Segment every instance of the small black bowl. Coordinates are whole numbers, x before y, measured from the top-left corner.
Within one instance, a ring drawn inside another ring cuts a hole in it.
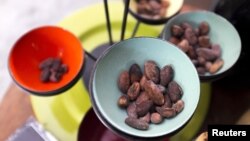
[[[132,0],[130,1],[129,10],[130,14],[136,18],[137,20],[147,24],[154,25],[158,25],[163,24],[167,22],[167,20],[176,15],[177,15],[182,7],[184,1],[182,0],[167,0],[169,1],[169,5],[166,11],[166,13],[165,17],[157,19],[155,19],[148,17],[143,16],[137,13],[136,6],[138,4],[137,1],[139,0]]]

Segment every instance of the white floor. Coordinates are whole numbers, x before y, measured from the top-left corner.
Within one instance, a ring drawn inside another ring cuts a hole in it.
[[[103,0],[0,0],[0,103],[9,85],[12,81],[8,72],[7,65],[8,54],[11,48],[11,47],[20,36],[29,30],[35,27],[48,24],[55,24],[66,16],[78,9],[83,8],[89,5],[97,2],[101,2]]]

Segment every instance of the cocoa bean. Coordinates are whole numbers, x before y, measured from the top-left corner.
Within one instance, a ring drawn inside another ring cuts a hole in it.
[[[162,117],[159,113],[155,112],[157,113],[153,113],[151,114],[151,118],[150,118],[152,123],[157,124],[161,123],[163,119],[162,118]]]
[[[161,8],[161,4],[158,2],[154,0],[151,0],[148,2],[151,7],[151,8],[155,10],[155,9],[158,10]]]
[[[195,28],[194,31],[196,36],[200,36],[200,29],[199,28]]]
[[[215,45],[211,45],[213,46],[211,47],[215,56],[218,58],[221,56],[221,49],[220,45],[216,44],[213,44]]]
[[[139,119],[144,121],[148,123],[150,123],[150,121],[151,115],[149,111],[145,116],[139,118]]]
[[[201,66],[204,66],[206,62],[206,59],[200,56],[199,56],[197,60],[198,60],[198,64]]]
[[[161,4],[163,8],[164,6],[165,10],[168,6],[169,8],[169,0],[161,0]]]
[[[168,41],[176,45],[178,45],[180,41],[179,39],[173,36],[171,37],[170,37]]]
[[[191,60],[194,65],[194,66],[198,66],[199,62],[197,61],[199,60],[193,59]]]
[[[123,71],[120,75],[118,79],[118,87],[121,91],[122,93],[126,94],[130,86],[130,80],[128,71]]]
[[[131,117],[127,117],[125,120],[125,123],[130,126],[137,129],[142,130],[147,130],[149,127],[149,125],[146,121],[139,119]]]
[[[213,50],[208,48],[197,48],[196,51],[197,55],[204,58],[208,61],[212,61],[216,59],[217,57],[217,56]]]
[[[61,64],[60,68],[59,68],[58,72],[63,73],[67,73],[68,71],[68,65],[64,64]]]
[[[51,82],[59,82],[60,78],[60,75],[54,71],[51,71],[51,73],[49,79]]]
[[[172,35],[178,38],[182,36],[184,32],[184,31],[181,27],[177,25],[173,25],[171,28]]]
[[[61,63],[62,63],[60,58],[55,58],[53,61],[51,68],[52,71],[58,71],[60,69]]]
[[[140,84],[138,82],[134,82],[129,88],[127,93],[129,100],[133,100],[132,101],[136,99],[139,95],[140,91]]]
[[[198,74],[202,75],[206,73],[206,68],[200,66],[200,67],[195,68],[197,69]]]
[[[195,45],[196,44],[198,40],[196,36],[194,30],[193,32],[192,28],[187,28],[184,33],[185,40],[186,38],[187,40],[188,41],[190,45]]]
[[[51,73],[49,68],[44,68],[41,73],[40,76],[40,80],[43,82],[48,82],[50,77]]]
[[[166,93],[166,88],[165,87],[161,85],[157,85],[157,86],[161,93],[164,93],[162,94]]]
[[[144,90],[144,86],[147,80],[146,76],[143,75],[143,76],[140,81],[140,87],[143,91]]]
[[[209,32],[210,28],[208,23],[204,21],[202,22],[201,22],[199,26],[200,34],[203,35],[207,35]]]
[[[189,48],[187,52],[187,56],[188,55],[190,59],[196,59],[197,57],[196,51],[195,51],[194,47],[190,46],[189,47]]]
[[[176,46],[179,47],[183,52],[187,53],[185,52],[188,52],[189,48],[189,44],[188,40],[184,39]]]
[[[175,109],[171,108],[163,107],[156,107],[156,111],[163,117],[167,118],[171,118],[175,116],[176,114],[176,113]]]
[[[137,118],[138,116],[136,110],[136,104],[133,102],[129,104],[127,108],[127,113],[129,117]]]
[[[129,72],[129,73],[131,84],[135,82],[140,82],[140,81],[142,77],[142,72],[139,65],[138,64],[134,64],[130,67]]]
[[[43,61],[39,64],[39,69],[42,70],[46,68],[50,68],[52,66],[54,59],[50,57],[51,58],[48,58]]]
[[[171,101],[175,103],[176,102],[182,97],[183,93],[182,89],[181,88],[177,82],[173,81],[171,81],[168,86],[168,93],[171,100]]]
[[[137,98],[135,102],[137,105],[138,105],[143,102],[149,100],[149,98],[148,94],[144,91],[142,92],[141,92],[139,96]]]
[[[182,24],[181,22],[181,27],[185,30],[188,28],[192,28],[192,26],[187,22],[183,22]]]
[[[209,48],[211,46],[210,41],[210,37],[206,35],[205,36],[201,36],[198,38],[198,42],[200,47],[204,47]]]
[[[148,101],[144,101],[140,103],[137,105],[136,106],[136,112],[139,117],[141,117],[148,113],[153,104],[152,100],[146,100]]]
[[[167,9],[165,8],[161,8],[159,12],[159,14],[160,18],[164,18],[166,15]]]
[[[120,98],[118,100],[118,106],[122,108],[126,108],[129,104],[129,100],[127,96],[128,95],[124,95],[120,96]]]
[[[150,61],[146,61],[144,65],[144,69],[145,75],[147,78],[147,79],[151,80],[155,83],[158,84],[160,79],[159,76],[160,78],[160,70],[156,63],[154,62],[156,61],[148,60]]]
[[[223,66],[224,62],[223,60],[219,58],[220,59],[218,59],[213,63],[209,69],[209,72],[212,74],[216,73],[219,69]]]
[[[182,100],[178,100],[177,102],[173,104],[173,109],[175,109],[176,113],[179,113],[183,110],[184,106],[184,101]]]
[[[154,104],[159,105],[163,105],[164,103],[164,97],[162,93],[161,92],[161,91],[153,81],[149,80],[147,82],[146,80],[145,87],[144,85],[145,90],[147,93],[150,99],[153,100]]]
[[[164,97],[164,102],[165,100],[163,107],[168,107],[168,108],[172,107],[172,103],[170,98],[169,95],[170,94],[165,94]]]
[[[206,71],[209,71],[211,66],[212,66],[212,62],[209,62],[209,61],[205,63],[205,67]]]
[[[166,87],[171,80],[173,79],[174,73],[173,69],[171,65],[167,65],[162,68],[164,69],[161,69],[160,74],[160,83],[161,85]]]

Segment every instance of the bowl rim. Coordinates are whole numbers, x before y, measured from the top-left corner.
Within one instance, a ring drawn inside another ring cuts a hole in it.
[[[172,134],[173,133],[181,128],[185,125],[186,125],[189,120],[190,122],[190,120],[194,114],[196,109],[197,108],[200,97],[200,86],[199,86],[197,88],[198,97],[193,110],[192,114],[188,115],[189,117],[184,121],[183,121],[181,125],[177,127],[166,133],[158,135],[150,135],[142,136],[134,134],[131,134],[122,130],[118,129],[117,127],[113,126],[113,124],[108,121],[98,108],[98,106],[95,99],[93,85],[94,81],[94,77],[96,72],[99,61],[100,61],[109,53],[111,49],[115,47],[122,42],[137,39],[152,39],[167,43],[174,47],[175,47],[175,45],[160,38],[152,37],[133,37],[135,38],[131,38],[123,40],[112,45],[107,49],[104,52],[96,61],[93,67],[93,69],[90,76],[89,86],[91,103],[93,104],[92,107],[97,116],[102,123],[108,128],[112,131],[116,133],[121,133],[126,136],[124,137],[131,138],[129,137],[143,138],[156,138],[161,137]],[[200,82],[198,74],[194,66],[191,61],[185,53],[178,48],[176,47],[177,50],[179,50],[178,52],[187,57],[188,61],[193,65],[189,67],[192,67],[195,71],[195,73],[194,74],[197,79],[198,86],[199,84],[200,85]]]
[[[164,26],[161,38],[167,41],[166,36],[166,32],[167,28],[169,28],[172,23],[181,16],[196,14],[209,15],[210,15],[218,19],[224,23],[228,24],[229,27],[234,31],[235,35],[237,38],[239,42],[239,47],[238,45],[239,51],[239,55],[238,53],[235,59],[227,69],[223,71],[215,73],[216,74],[203,75],[205,74],[198,74],[201,80],[201,81],[205,81],[216,80],[222,78],[223,74],[227,74],[226,72],[231,69],[233,68],[233,67],[237,62],[240,56],[242,49],[242,44],[240,36],[238,32],[231,22],[230,22],[225,18],[220,15],[210,11],[206,10],[198,10],[194,11],[191,11],[179,14],[169,20]]]
[[[14,50],[16,45],[25,37],[29,34],[33,32],[41,29],[48,28],[58,29],[64,32],[65,32],[73,37],[75,37],[76,41],[82,46],[80,40],[72,33],[68,30],[64,28],[58,26],[52,25],[44,25],[42,26],[36,27],[30,30],[29,30],[23,34],[16,40],[14,44],[13,44],[8,56],[7,66],[9,74],[11,77],[14,83],[24,90],[28,92],[33,95],[38,96],[44,96],[44,97],[48,96],[52,96],[60,94],[65,91],[71,88],[79,79],[81,77],[84,70],[85,62],[86,61],[85,56],[85,52],[83,48],[82,49],[83,59],[78,71],[74,76],[73,79],[70,80],[68,84],[66,84],[60,88],[52,90],[46,91],[41,91],[33,89],[31,89],[22,84],[16,80],[15,75],[14,75],[10,66],[10,62],[13,50]]]
[[[135,11],[130,8],[131,3],[129,6],[128,10],[130,14],[138,20],[139,23],[140,21],[147,24],[158,25],[166,23],[168,20],[177,15],[180,13],[182,6],[183,8],[184,0],[181,0],[181,4],[178,10],[175,10],[177,11],[168,17],[165,16],[164,18],[156,19],[152,19],[146,18],[142,16],[141,15],[136,13]],[[169,0],[172,1],[176,1],[174,0]],[[125,1],[127,0],[122,0]],[[136,0],[132,0],[134,1]]]

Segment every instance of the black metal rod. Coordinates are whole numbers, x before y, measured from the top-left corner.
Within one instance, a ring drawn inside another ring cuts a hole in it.
[[[132,33],[131,38],[135,37],[136,34],[138,30],[139,26],[141,22],[138,20],[137,21],[137,22]]]
[[[125,5],[123,19],[122,23],[121,38],[120,40],[123,40],[124,39],[125,29],[126,31],[127,18],[129,6],[130,0],[125,0]]]
[[[86,55],[91,59],[94,61],[96,61],[98,59],[90,53],[85,50]]]
[[[108,30],[109,40],[109,44],[112,45],[113,44],[112,33],[110,21],[109,14],[108,4],[107,0],[104,0],[104,4],[106,19],[106,25]]]

